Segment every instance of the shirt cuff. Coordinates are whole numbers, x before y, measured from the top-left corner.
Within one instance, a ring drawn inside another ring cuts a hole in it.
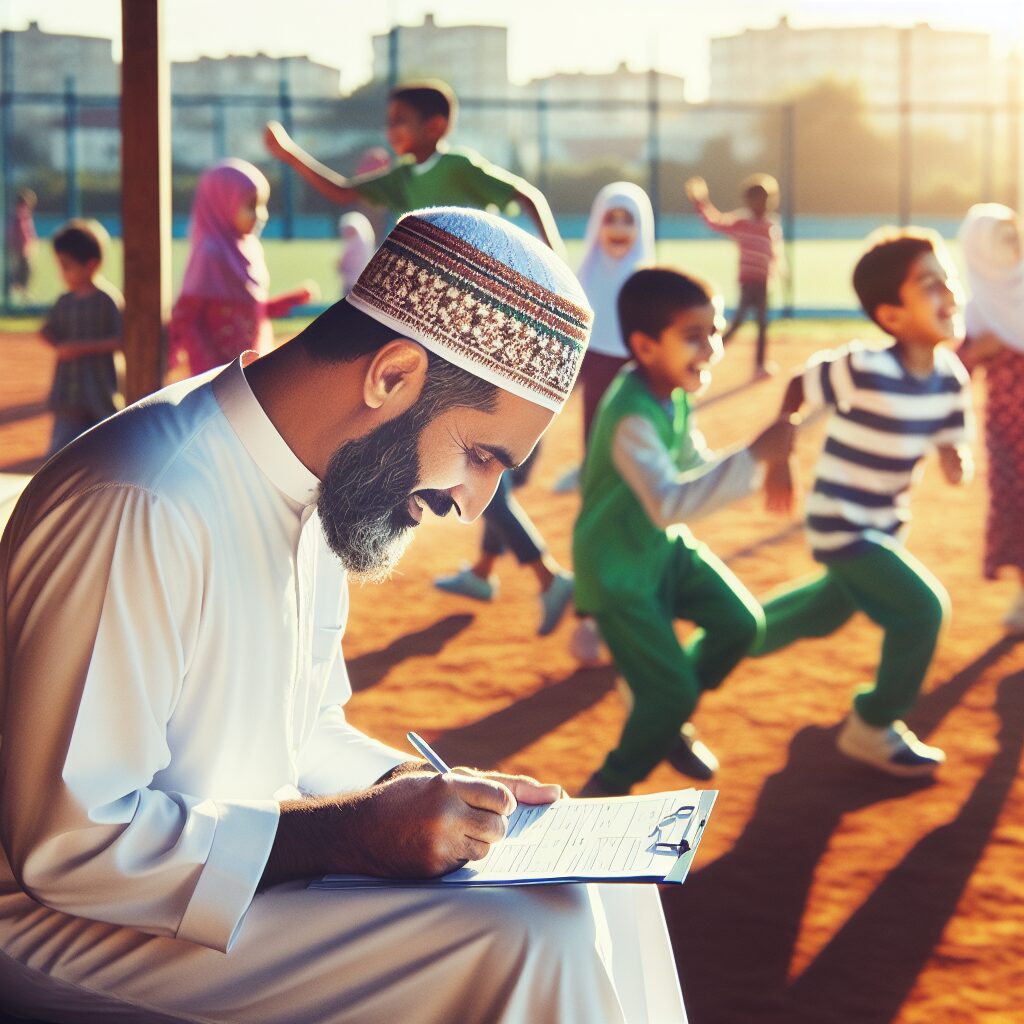
[[[205,801],[192,811],[212,817],[216,820],[213,842],[175,937],[225,952],[231,949],[264,871],[277,830],[280,812],[277,801],[239,801],[225,802]]]

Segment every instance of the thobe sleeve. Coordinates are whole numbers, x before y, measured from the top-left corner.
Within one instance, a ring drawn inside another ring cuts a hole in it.
[[[398,764],[415,759],[417,755],[393,748],[363,733],[347,720],[343,705],[352,693],[343,659],[339,653],[332,667],[329,683],[312,733],[301,752],[299,762],[299,788],[306,793],[318,795],[354,791],[368,787]]]
[[[653,425],[644,416],[626,416],[617,424],[612,447],[613,461],[622,478],[634,493],[655,525],[664,528],[704,516],[750,493],[756,483],[757,463],[746,449],[741,449],[714,459],[701,447],[702,439],[694,438],[694,448],[702,458],[698,465],[684,471],[679,470]]]
[[[166,727],[178,699],[202,613],[202,561],[199,544],[176,509],[139,487],[108,485],[67,498],[58,507],[34,512],[34,525],[13,529],[7,566],[6,653],[6,723],[0,754],[1,838],[18,881],[38,901],[58,911],[228,950],[262,874],[276,832],[279,810],[276,801],[200,799],[185,792],[151,788],[154,776],[171,762]]]

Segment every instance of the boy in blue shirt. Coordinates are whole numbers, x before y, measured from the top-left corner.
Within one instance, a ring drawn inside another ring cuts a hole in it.
[[[664,758],[681,773],[706,780],[717,770],[717,759],[698,738],[689,720],[703,691],[717,687],[749,650],[764,626],[760,606],[730,570],[688,531],[684,523],[707,514],[751,492],[757,483],[759,461],[785,460],[793,443],[793,426],[784,419],[772,424],[748,446],[717,455],[709,451],[693,423],[689,399],[708,385],[712,365],[722,354],[719,326],[721,301],[706,283],[668,268],[639,269],[624,284],[617,299],[621,329],[635,361],[625,365],[602,399],[591,433],[581,479],[581,507],[573,538],[577,609],[594,617],[629,692],[629,713],[619,742],[580,795],[625,794]],[[684,649],[675,635],[674,619],[692,620],[701,628]]]
[[[943,344],[957,334],[958,302],[945,251],[937,235],[918,229],[884,229],[872,236],[853,273],[853,285],[865,311],[893,340],[881,348],[857,342],[812,356],[803,372],[792,379],[783,400],[782,416],[825,408],[829,413],[826,439],[806,505],[807,536],[815,559],[823,564],[823,571],[786,589],[765,603],[766,631],[757,656],[781,649],[799,638],[831,635],[860,609],[885,631],[875,682],[860,687],[836,742],[843,753],[891,775],[928,776],[946,759],[942,749],[922,743],[901,719],[916,701],[949,608],[949,598],[939,581],[902,546],[910,522],[909,492],[924,455],[935,449],[948,483],[958,484],[972,476],[969,376],[957,356]],[[771,466],[766,482],[769,506],[782,511],[790,506],[794,487],[787,462]]]

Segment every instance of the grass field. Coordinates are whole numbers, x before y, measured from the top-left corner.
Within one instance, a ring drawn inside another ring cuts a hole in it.
[[[852,269],[862,245],[859,239],[807,240],[795,244],[790,255],[795,308],[855,310],[856,302],[849,282]],[[286,291],[306,279],[313,279],[319,284],[325,304],[333,301],[338,291],[338,279],[334,268],[339,254],[339,245],[331,240],[268,241],[264,243],[274,291]],[[675,240],[659,243],[658,260],[700,273],[713,281],[722,291],[728,304],[735,299],[736,247],[727,240]],[[54,259],[42,246],[37,256],[32,299],[41,306],[51,303],[61,289]],[[188,252],[188,241],[179,239],[172,243],[172,294],[178,293]],[[122,254],[120,240],[114,240],[107,262],[106,275],[119,286],[122,279]],[[571,264],[576,267],[581,256],[582,242],[575,240],[568,243]],[[783,299],[777,287],[773,302],[777,307]]]

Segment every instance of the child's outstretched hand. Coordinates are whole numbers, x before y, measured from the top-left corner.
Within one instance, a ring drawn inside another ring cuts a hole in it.
[[[709,197],[709,193],[707,185],[704,179],[698,176],[694,176],[687,180],[685,184],[686,195],[691,202],[695,204],[701,204],[707,202]]]
[[[763,431],[748,447],[752,456],[759,461],[771,463],[787,459],[793,448],[798,420],[795,416],[782,416]]]
[[[969,482],[973,477],[974,465],[973,458],[970,448],[965,444],[945,445],[938,447],[938,456],[943,473],[948,483],[955,485]]]
[[[291,137],[280,122],[270,121],[265,125],[264,136],[265,146],[269,153],[279,159],[285,156],[289,153],[292,143]]]
[[[770,512],[788,515],[792,513],[796,490],[796,476],[792,456],[783,460],[770,463],[767,467],[764,481],[765,507]]]

